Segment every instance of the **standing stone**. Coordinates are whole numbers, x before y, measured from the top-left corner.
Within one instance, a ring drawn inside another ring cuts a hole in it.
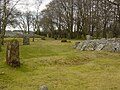
[[[91,36],[90,35],[86,35],[86,40],[91,40]]]
[[[30,42],[29,37],[26,33],[23,37],[23,45],[30,45]]]
[[[40,38],[42,39],[40,40],[46,40],[44,36]]]
[[[19,42],[16,40],[12,40],[12,42],[11,40],[7,46],[6,55],[6,63],[11,66],[14,67],[19,67],[20,65],[19,51]]]
[[[47,86],[43,86],[39,89],[42,90],[48,90],[48,87]]]
[[[49,34],[47,34],[47,38],[49,38]]]

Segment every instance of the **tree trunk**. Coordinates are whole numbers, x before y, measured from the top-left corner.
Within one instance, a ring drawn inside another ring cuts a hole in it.
[[[105,21],[103,29],[103,33],[101,34],[103,34],[103,38],[107,38],[106,31],[106,23]]]
[[[35,41],[35,37],[33,33],[33,43]]]
[[[4,40],[5,32],[7,24],[7,5],[6,0],[4,0],[3,4],[4,3],[2,10],[3,8],[3,12],[1,13],[3,13],[2,18],[2,26],[1,30],[3,31],[1,31],[2,37],[1,36],[2,40],[1,38],[2,42],[1,40],[2,45],[4,45]]]

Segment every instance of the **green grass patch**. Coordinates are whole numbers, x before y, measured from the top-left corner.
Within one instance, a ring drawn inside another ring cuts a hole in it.
[[[35,42],[30,42],[30,45],[22,45],[22,39],[18,39],[20,42],[20,53],[21,67],[19,68],[13,68],[6,65],[5,61],[5,57],[6,53],[5,54],[6,49],[6,45],[2,46],[2,52],[0,52],[0,90],[38,90],[39,86],[45,85],[49,87],[49,90],[120,90],[120,53],[103,52],[83,51],[83,52],[73,49],[73,46],[76,40],[71,40],[71,42],[61,43],[61,40],[57,40],[47,39],[43,41],[43,40],[39,39],[35,39]],[[7,39],[8,42],[11,39]]]

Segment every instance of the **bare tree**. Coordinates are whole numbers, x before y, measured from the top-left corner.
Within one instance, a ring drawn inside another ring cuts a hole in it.
[[[49,31],[53,32],[54,35],[56,31],[59,37],[64,31],[64,32],[68,38],[86,38],[84,37],[88,34],[96,38],[100,38],[101,37],[105,38],[112,37],[119,37],[120,35],[120,29],[119,31],[120,23],[120,1],[118,0],[80,0],[54,0],[46,7],[48,8],[41,13],[43,13],[42,16],[41,20],[42,22],[42,27],[44,27],[45,28],[47,24],[47,27],[53,27],[53,29],[49,28],[48,32]],[[110,34],[111,33],[113,34]]]
[[[10,16],[13,10],[20,0],[17,0],[15,4],[14,5],[13,4],[11,8],[10,4],[10,0],[1,0],[2,7],[1,11],[2,15],[2,20],[1,21],[2,23],[1,28],[2,40],[2,44],[4,44],[4,37],[5,35],[6,27],[8,23],[9,16]]]
[[[36,13],[33,19],[33,31],[34,29],[33,38],[33,43],[34,41],[34,34],[37,29],[37,33],[38,31],[40,35],[40,28],[39,17],[39,13],[41,12],[39,12],[41,4],[42,4],[42,0],[36,0],[35,3],[36,8],[35,6],[36,10]]]

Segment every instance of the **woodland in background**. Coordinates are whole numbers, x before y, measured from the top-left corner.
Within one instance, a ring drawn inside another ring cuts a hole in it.
[[[120,0],[114,0],[113,2],[109,0],[53,0],[47,7],[47,9],[43,10],[41,14],[42,14],[42,17],[40,21],[40,24],[44,31],[48,33],[53,37],[55,37],[56,34],[57,36],[58,37],[77,38],[85,38],[86,35],[90,35],[96,38],[101,38],[99,37],[106,38],[119,37],[120,35]]]
[[[1,33],[3,37],[5,36],[6,26],[9,25],[13,26],[14,27],[18,27],[25,32],[29,34],[30,29],[31,30],[35,32],[36,34],[43,35],[54,38],[65,38],[74,39],[72,38],[81,39],[85,39],[86,35],[90,35],[94,37],[95,38],[111,38],[116,37],[116,38],[120,37],[120,0],[113,0],[115,1],[109,0],[54,0],[48,4],[46,9],[45,9],[41,12],[39,12],[39,8],[41,4],[40,0],[36,0],[39,2],[37,3],[36,4],[36,11],[32,12],[32,11],[21,12],[21,11],[16,9],[15,7],[20,0],[17,1],[16,4],[12,5],[12,0],[1,0],[1,7],[0,14],[1,18],[0,27],[0,35]]]

